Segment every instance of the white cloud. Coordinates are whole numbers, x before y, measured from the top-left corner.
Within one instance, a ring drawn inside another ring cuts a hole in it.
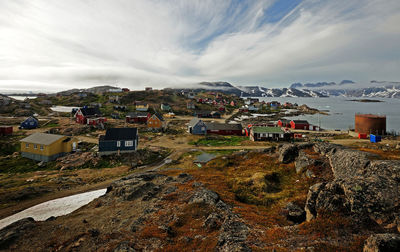
[[[87,87],[100,84],[113,84],[117,82],[122,86],[137,89],[150,85],[161,87],[168,85],[188,84],[204,81],[229,81],[235,84],[261,84],[267,86],[285,86],[296,81],[339,81],[344,78],[362,81],[375,79],[400,80],[400,30],[398,26],[400,19],[400,1],[389,0],[384,3],[372,0],[304,1],[277,23],[262,23],[268,10],[277,1],[192,1],[178,0],[174,1],[148,0],[137,1],[79,0],[28,0],[0,1],[0,90],[21,89],[52,91],[73,87]]]

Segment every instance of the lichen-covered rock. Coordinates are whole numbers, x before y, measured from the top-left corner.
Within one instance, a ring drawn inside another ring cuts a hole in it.
[[[298,150],[299,152],[298,146],[293,144],[284,144],[279,150],[279,162],[287,164],[288,163],[290,163],[294,161],[298,155]]]
[[[247,246],[245,242],[247,238],[249,231],[247,226],[242,222],[233,217],[231,218],[227,217],[225,220],[221,228],[220,234],[218,239],[217,248],[218,251],[235,252],[240,252],[251,251],[251,249]]]
[[[289,212],[287,212],[287,218],[288,220],[298,224],[304,222],[306,218],[306,214],[304,210],[299,206],[292,202],[290,202],[286,205],[285,209]]]
[[[215,192],[205,188],[201,188],[197,190],[189,200],[189,203],[194,204],[194,203],[203,204],[214,205],[218,202],[219,198],[219,195]]]
[[[400,168],[400,161],[386,160],[385,161],[377,160],[371,161],[369,158],[370,154],[328,144],[315,144],[314,150],[324,154],[328,157],[334,177],[334,181],[324,184],[318,184],[310,187],[306,205],[307,220],[314,218],[318,210],[339,211],[346,212],[361,219],[368,218],[383,226],[391,224],[396,225],[396,218],[399,214],[400,208]]]
[[[315,162],[315,160],[309,158],[305,152],[303,151],[299,151],[298,157],[296,158],[295,163],[296,173],[300,173],[306,168],[311,165],[313,165]]]
[[[363,251],[366,252],[389,252],[400,251],[400,235],[398,234],[390,234],[386,233],[384,234],[376,234],[372,235],[365,241]]]

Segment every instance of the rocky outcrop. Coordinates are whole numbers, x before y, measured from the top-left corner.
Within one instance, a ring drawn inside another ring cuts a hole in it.
[[[304,222],[306,219],[306,213],[303,208],[292,202],[290,202],[286,205],[285,209],[287,212],[287,219],[292,222],[297,224],[300,223]]]
[[[279,162],[287,164],[288,163],[290,163],[294,161],[298,155],[298,150],[299,152],[298,146],[293,144],[284,144],[279,150]]]
[[[328,157],[334,177],[333,182],[317,184],[310,187],[305,208],[307,215],[307,220],[313,219],[317,214],[318,210],[339,211],[350,214],[359,219],[368,218],[384,226],[391,226],[396,225],[396,217],[400,212],[400,196],[398,192],[400,191],[400,161],[391,161],[369,160],[369,154],[359,151],[348,149],[324,143],[314,145],[314,150]]]
[[[398,234],[389,234],[385,233],[387,234],[375,234],[370,236],[365,242],[363,250],[365,252],[383,252],[400,251],[400,235]]]
[[[35,226],[35,222],[33,218],[26,218],[18,221],[0,230],[0,250],[5,250],[9,248],[10,244],[11,244],[17,239],[26,231],[29,229],[33,228]]]

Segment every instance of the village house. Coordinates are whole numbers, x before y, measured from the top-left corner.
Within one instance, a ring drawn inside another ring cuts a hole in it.
[[[232,100],[230,103],[230,106],[234,107],[235,106],[238,104],[236,102]]]
[[[138,146],[138,132],[137,128],[111,128],[106,130],[106,134],[99,137],[99,155],[108,155],[113,154],[128,153],[136,151]]]
[[[203,135],[207,134],[207,131],[205,123],[200,119],[198,118],[194,118],[189,122],[188,127],[188,131],[190,134],[199,135]]]
[[[122,91],[125,92],[130,92],[130,89],[126,88],[122,88]]]
[[[160,107],[162,111],[170,111],[171,110],[171,106],[167,103],[161,103]]]
[[[20,140],[21,144],[21,156],[38,161],[48,162],[56,159],[61,156],[65,155],[65,154],[76,150],[78,142],[77,138],[61,135],[41,133],[35,133]]]
[[[151,115],[147,112],[130,112],[126,114],[126,122],[129,123],[147,123],[147,122]]]
[[[149,129],[164,130],[166,127],[166,123],[164,119],[160,114],[156,113],[149,118],[147,122],[147,126]]]
[[[126,106],[120,105],[114,105],[113,108],[114,110],[121,111],[126,111]]]
[[[115,93],[119,93],[123,92],[121,88],[112,88],[108,90],[108,92]]]
[[[309,121],[303,120],[292,120],[290,123],[292,129],[309,130],[311,125],[307,122]]]
[[[288,141],[292,138],[292,134],[284,131],[279,127],[269,127],[255,126],[250,129],[250,139],[253,141]]]
[[[89,107],[83,106],[85,107],[80,108],[75,112],[74,116],[77,123],[91,125],[99,125],[104,123],[108,120],[104,117],[103,118],[99,108],[97,107]]]
[[[209,118],[213,117],[211,115],[211,111],[195,111],[195,116],[197,116],[199,118]]]
[[[149,107],[150,106],[146,103],[140,102],[135,102],[135,109],[138,111],[148,111]]]
[[[145,87],[145,91],[152,91],[152,87]]]
[[[188,103],[187,101],[187,109],[195,109],[195,104],[193,102],[189,101]]]
[[[207,134],[229,135],[239,135],[239,136],[243,134],[242,127],[242,125],[240,124],[227,124],[212,122],[206,122],[205,125]]]
[[[109,96],[108,102],[109,101],[111,103],[120,103],[120,97],[117,95],[113,95],[115,96]]]
[[[35,117],[31,116],[29,117],[22,122],[21,123],[19,127],[21,129],[34,129],[38,127],[39,126],[39,122],[38,121]]]
[[[193,92],[188,92],[187,94],[187,98],[192,99],[194,99],[196,94]]]
[[[0,136],[12,135],[13,131],[13,127],[11,126],[0,126]]]

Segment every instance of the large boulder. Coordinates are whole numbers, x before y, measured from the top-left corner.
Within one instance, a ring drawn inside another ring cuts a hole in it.
[[[201,204],[215,205],[218,201],[219,199],[219,195],[215,192],[208,189],[202,187],[197,190],[189,200],[189,203],[194,204],[194,203]]]
[[[386,233],[384,234],[376,234],[372,235],[365,241],[363,251],[366,252],[389,252],[400,251],[400,235],[398,234],[390,234]]]
[[[248,227],[245,224],[234,217],[229,217],[225,219],[220,230],[220,234],[218,239],[217,248],[218,251],[231,252],[245,252],[252,250],[247,246],[245,242],[247,238],[249,231]]]
[[[287,164],[292,162],[297,158],[299,150],[297,145],[291,144],[284,144],[279,150],[279,162]]]
[[[334,180],[328,183],[318,184],[310,187],[305,208],[308,221],[314,218],[319,210],[338,211],[350,214],[361,219],[368,218],[383,226],[393,226],[397,225],[396,217],[399,213],[400,209],[400,169],[400,161],[387,160],[383,161],[378,160],[370,161],[369,154],[362,152],[326,144],[319,144],[314,146],[314,150],[324,153],[328,157],[334,177]]]

